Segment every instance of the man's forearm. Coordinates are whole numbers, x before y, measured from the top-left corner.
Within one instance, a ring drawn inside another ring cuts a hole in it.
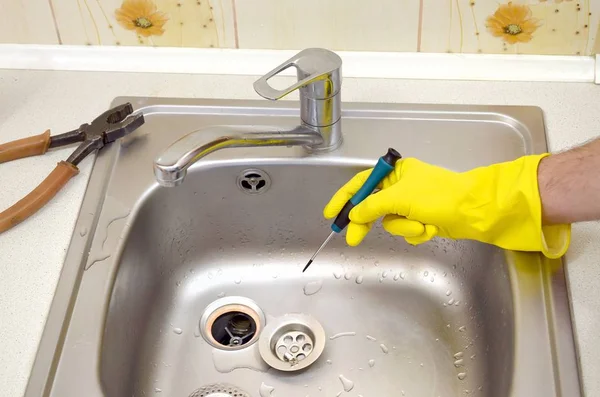
[[[600,138],[582,146],[560,153],[548,156],[541,161],[538,170],[538,180],[543,212],[543,224],[550,224],[571,223],[581,221],[600,220]]]

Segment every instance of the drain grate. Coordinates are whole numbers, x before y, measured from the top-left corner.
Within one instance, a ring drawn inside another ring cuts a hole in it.
[[[246,169],[239,174],[237,178],[237,183],[239,188],[246,193],[251,194],[258,194],[263,193],[268,190],[271,184],[271,180],[267,173],[261,170],[257,169]]]
[[[272,368],[283,371],[298,371],[306,368],[316,361],[324,350],[326,337],[324,329],[317,320],[308,315],[299,313],[289,313],[283,316],[272,319],[263,330],[259,339],[259,352],[264,361]]]
[[[249,394],[236,387],[232,385],[221,383],[216,384],[212,384],[206,385],[198,389],[191,393],[189,397],[250,397]]]

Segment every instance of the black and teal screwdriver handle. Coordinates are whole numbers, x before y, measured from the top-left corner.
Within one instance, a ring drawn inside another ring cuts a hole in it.
[[[344,206],[331,226],[331,228],[334,232],[339,233],[350,223],[349,214],[352,209],[370,195],[384,178],[394,170],[396,162],[403,157],[393,148],[389,148],[387,153],[383,156],[379,158],[378,162],[365,182],[362,186]]]

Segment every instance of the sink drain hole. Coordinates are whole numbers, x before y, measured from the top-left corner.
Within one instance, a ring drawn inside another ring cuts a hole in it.
[[[239,188],[246,193],[251,194],[258,194],[267,191],[271,184],[271,180],[267,173],[261,170],[257,169],[247,169],[242,171],[237,178],[237,183]]]
[[[245,313],[235,311],[226,313],[225,313],[216,318],[211,328],[212,337],[220,344],[224,346],[232,347],[245,345],[251,340],[253,335],[255,335],[257,327],[254,319]]]
[[[235,386],[221,383],[222,384],[212,384],[204,386],[198,389],[191,393],[189,397],[250,397],[250,395]]]
[[[254,301],[246,298],[233,296],[219,299],[211,303],[205,310],[200,321],[200,332],[206,341],[214,347],[226,350],[235,350],[244,348],[252,344],[258,340],[259,335],[265,324],[265,319],[264,314]]]

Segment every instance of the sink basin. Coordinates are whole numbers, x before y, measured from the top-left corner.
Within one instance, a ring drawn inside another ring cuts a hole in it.
[[[174,140],[204,126],[226,124],[296,125],[298,117],[297,102],[269,103],[258,101],[192,100],[152,98],[116,98],[114,104],[129,101],[144,112],[147,122],[136,133],[102,152],[97,157],[25,396],[189,396],[205,385],[230,384],[254,396],[388,396],[577,397],[581,395],[569,304],[562,262],[531,253],[508,252],[478,242],[437,239],[415,247],[387,234],[378,224],[360,247],[347,247],[342,235],[334,238],[304,275],[300,270],[329,232],[329,223],[322,218],[322,208],[334,192],[356,172],[370,166],[391,146],[412,157],[460,171],[546,150],[542,110],[532,107],[371,104],[344,104],[343,147],[329,154],[308,155],[300,148],[243,148],[219,151],[191,166],[184,184],[175,188],[160,188],[153,178],[152,159]],[[285,372],[268,367],[260,357],[259,329],[246,345],[215,347],[208,342],[201,319],[208,307],[225,296],[232,301],[250,299],[264,315],[266,326],[282,316],[299,313],[313,317],[324,328],[324,351],[316,361],[301,371]]]

